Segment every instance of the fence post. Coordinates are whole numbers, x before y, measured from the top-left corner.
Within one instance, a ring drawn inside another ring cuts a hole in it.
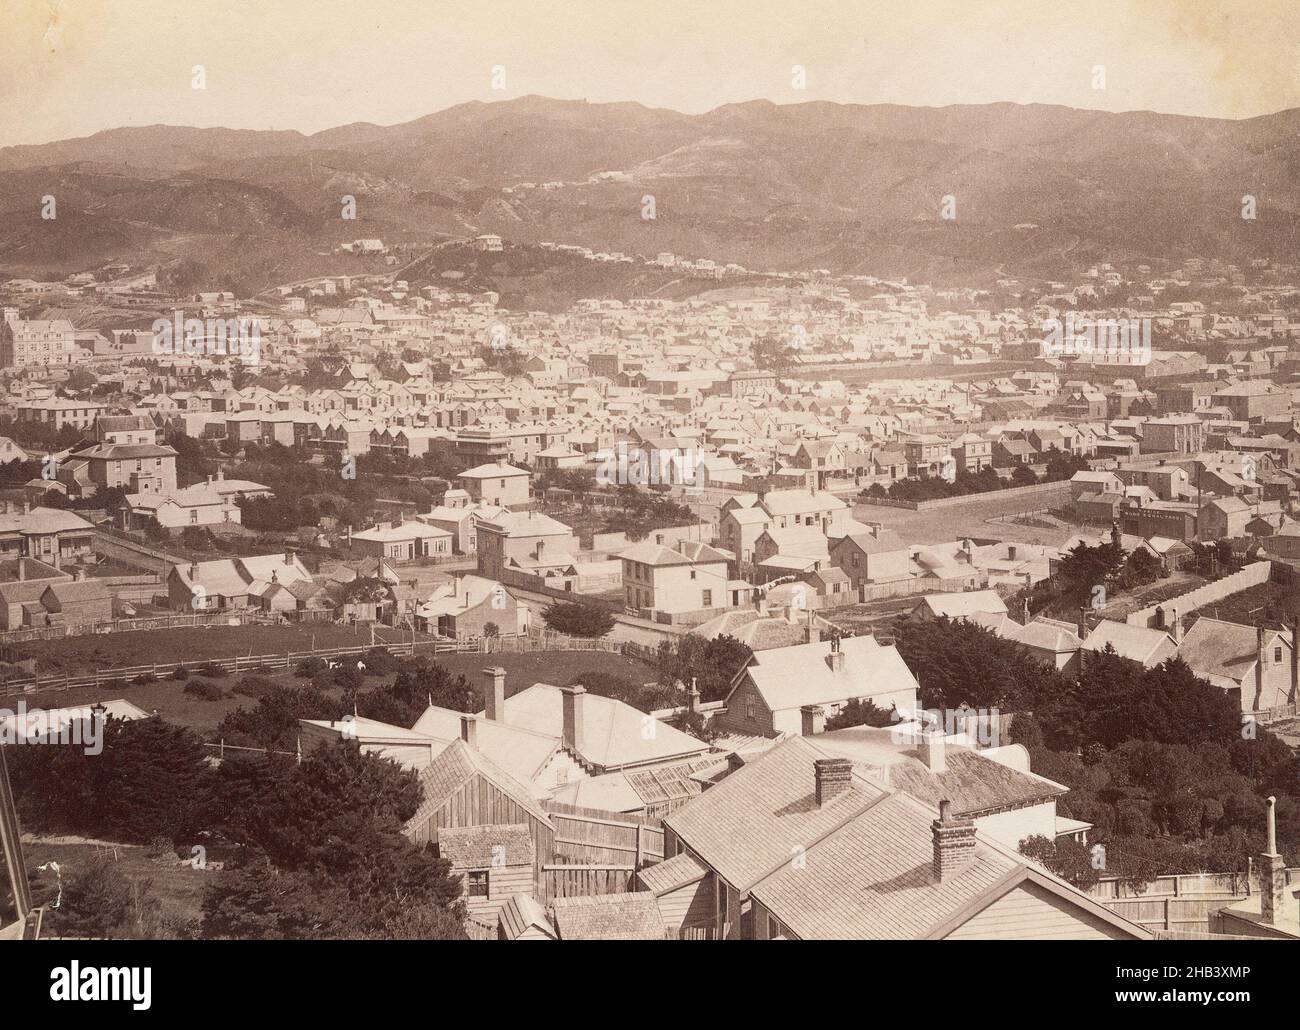
[[[642,866],[644,858],[642,824],[638,822],[635,827],[635,850],[634,871],[639,871]]]
[[[1163,900],[1164,916],[1164,929],[1167,931],[1172,929],[1171,918],[1171,899],[1167,897]]]

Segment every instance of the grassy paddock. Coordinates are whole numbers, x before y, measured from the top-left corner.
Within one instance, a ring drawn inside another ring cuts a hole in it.
[[[119,844],[110,846],[91,843],[52,843],[39,838],[23,842],[24,859],[30,872],[50,861],[58,862],[64,886],[95,861],[97,855],[116,856],[115,867],[129,880],[136,882],[148,881],[152,892],[161,903],[163,911],[181,919],[198,920],[201,916],[201,906],[204,890],[219,873],[216,869],[196,870],[186,861],[162,860],[151,856],[144,846]],[[52,870],[35,872],[34,893],[43,898],[48,893],[52,901],[57,891],[57,880]]]
[[[0,687],[0,707],[12,707],[18,696],[24,697],[29,709],[73,707],[121,697],[150,712],[156,711],[168,721],[189,727],[205,739],[214,740],[216,728],[226,715],[238,709],[255,707],[255,699],[229,692],[245,673],[215,679],[197,677],[221,687],[226,695],[212,702],[184,692],[185,682],[163,678],[151,684],[128,684],[118,689],[91,686],[7,696]],[[655,679],[654,669],[644,662],[617,654],[588,651],[553,651],[549,652],[438,655],[436,661],[454,673],[464,675],[481,698],[484,667],[499,666],[506,669],[506,692],[510,696],[540,681],[561,686],[592,671],[619,676],[639,684]],[[310,681],[286,671],[254,674],[285,686],[307,686]],[[391,682],[393,676],[364,678],[364,690]],[[338,696],[339,690],[330,690],[329,695]]]
[[[77,673],[154,663],[195,662],[239,656],[277,654],[327,648],[368,646],[371,638],[368,626],[339,626],[329,623],[307,624],[183,627],[144,631],[76,636],[17,645],[22,655],[36,658],[40,674]],[[377,625],[375,641],[398,642],[410,640],[411,633]],[[416,640],[432,638],[417,634]]]

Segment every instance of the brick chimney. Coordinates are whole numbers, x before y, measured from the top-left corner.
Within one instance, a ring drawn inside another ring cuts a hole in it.
[[[1265,924],[1274,925],[1282,918],[1285,883],[1285,872],[1282,857],[1277,853],[1275,810],[1276,797],[1270,796],[1267,800],[1267,837],[1266,852],[1259,856],[1260,878],[1261,915]]]
[[[580,754],[583,746],[583,701],[586,691],[582,685],[573,685],[561,688],[563,704],[563,745],[576,754]]]
[[[700,702],[701,694],[697,687],[695,678],[693,677],[691,682],[691,686],[687,692],[687,704],[686,706],[688,713],[694,714],[698,711]]]
[[[825,662],[832,672],[838,673],[843,670],[845,662],[845,657],[841,647],[841,641],[838,636],[832,636],[831,643],[831,648],[829,652],[825,657]]]
[[[1175,643],[1180,643],[1182,638],[1182,628],[1180,616],[1177,608],[1173,607],[1170,611],[1169,620],[1169,632]]]
[[[1077,632],[1081,641],[1088,635],[1087,615],[1087,608],[1084,606],[1080,606],[1079,609]]]
[[[815,760],[814,765],[816,802],[819,808],[825,807],[838,796],[850,789],[852,775],[850,759],[845,758],[823,758]]]
[[[801,708],[801,735],[810,736],[824,732],[825,724],[825,712],[819,705],[806,705]]]
[[[482,670],[484,688],[485,714],[486,719],[496,722],[505,722],[506,718],[505,709],[505,682],[506,670],[501,667],[487,667]]]
[[[295,553],[292,549],[286,549],[284,557],[284,563],[286,566],[290,566],[294,565]]]
[[[946,799],[940,802],[940,817],[932,823],[933,854],[932,869],[935,882],[942,882],[959,874],[969,863],[974,856],[975,848],[975,826],[972,820],[955,818],[951,812],[951,802]]]
[[[479,716],[475,714],[462,714],[460,718],[461,732],[461,738],[470,749],[478,750],[478,728]]]
[[[947,771],[944,733],[942,727],[923,730],[918,746],[917,757],[931,773],[939,774]]]

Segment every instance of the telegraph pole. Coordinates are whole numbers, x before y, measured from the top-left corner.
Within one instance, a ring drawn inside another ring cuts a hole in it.
[[[32,909],[31,898],[22,851],[20,833],[15,803],[7,768],[4,748],[0,745],[0,846],[10,882],[18,924],[25,924]]]

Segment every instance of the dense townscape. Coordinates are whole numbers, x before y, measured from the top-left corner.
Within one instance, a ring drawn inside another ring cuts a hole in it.
[[[108,1001],[192,1013],[199,977],[225,971],[143,941],[1108,940],[1197,942],[1196,963],[1176,948],[1078,966],[1079,991],[1120,986],[1114,1004],[1248,1002],[1286,980],[1242,955],[1243,941],[1300,939],[1300,260],[1294,86],[1244,93],[1276,0],[1263,0],[1227,51],[1201,39],[1216,3],[1153,31],[1169,52],[1120,39],[1165,5],[1114,0],[1115,32],[1080,14],[1079,53],[1060,60],[1067,17],[1034,0],[1019,24],[924,0],[925,17],[816,4],[790,26],[759,3],[698,36],[759,61],[775,24],[811,54],[754,87],[741,57],[712,66],[691,47],[681,107],[653,106],[650,42],[591,17],[590,70],[565,71],[600,99],[550,99],[551,63],[572,64],[573,10],[521,4],[509,17],[380,1],[354,24],[327,4],[119,15],[175,44],[175,68],[82,56],[120,16],[55,4],[21,21],[33,86],[14,127],[12,87],[0,83],[0,941],[45,942],[37,975],[51,1002]],[[988,950],[1008,983],[1059,989],[1056,954]],[[1222,58],[1186,104],[1168,91],[1173,56]],[[842,52],[853,33],[874,61],[925,50],[925,81]],[[593,88],[620,56],[647,105]],[[286,987],[284,960],[239,973],[239,1006],[257,983]],[[954,78],[969,35],[989,52],[980,85]],[[533,34],[570,60],[478,49]],[[198,44],[222,38],[240,52],[239,82]],[[483,95],[450,83],[470,53]],[[185,100],[188,126],[149,123]]]
[[[444,272],[426,283],[394,272],[290,282],[253,296],[175,290],[159,268],[99,267],[54,281],[6,280],[2,631],[8,738],[68,735],[66,747],[8,749],[23,826],[137,849],[207,892],[193,913],[165,891],[131,902],[131,873],[85,849],[42,863],[32,891],[63,893],[48,917],[60,931],[245,936],[438,934],[495,937],[1157,936],[1164,931],[1287,937],[1300,933],[1286,865],[1298,861],[1295,542],[1297,268],[1188,259],[1177,267],[1087,268],[1074,281],[955,290],[808,270],[729,287],[729,266],[660,254],[642,259],[706,281],[684,300],[588,298],[556,313],[508,310],[495,292],[459,286],[455,266],[517,249],[491,234],[436,245]],[[360,922],[348,870],[370,848],[393,851],[391,876],[418,876],[423,904],[394,910],[375,897]],[[340,762],[350,771],[337,804],[374,814],[356,855],[316,855],[333,817],[303,806]],[[101,721],[108,779],[67,733],[82,720]],[[269,875],[301,877],[268,911],[255,902]],[[835,904],[901,877],[907,898]],[[78,908],[108,893],[121,907]]]

